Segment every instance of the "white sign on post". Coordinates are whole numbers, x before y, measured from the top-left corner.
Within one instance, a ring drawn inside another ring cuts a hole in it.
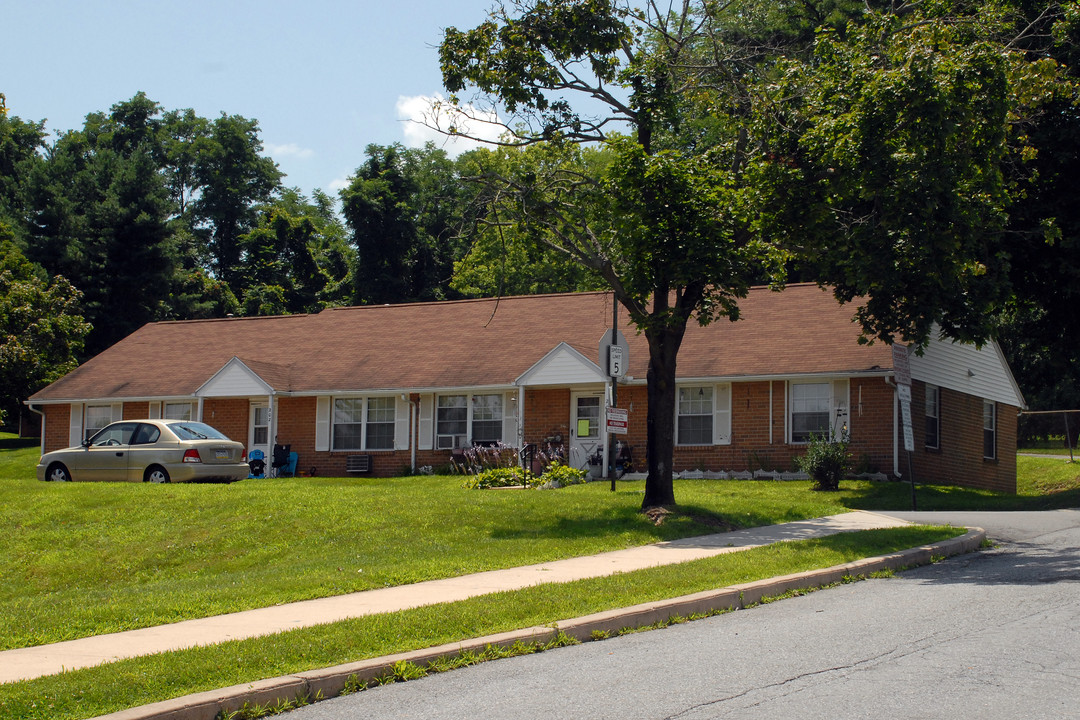
[[[606,413],[606,418],[607,432],[613,434],[628,434],[628,413],[627,409],[621,408],[608,407]]]
[[[629,360],[629,353],[627,340],[621,331],[617,331],[615,344],[611,342],[611,331],[606,331],[599,341],[599,354],[598,361],[603,369],[603,363],[607,362],[608,376],[622,378],[626,373]],[[613,356],[611,350],[617,348],[622,352],[616,373],[613,369]]]
[[[902,423],[904,442],[904,449],[909,452],[914,452],[914,447],[913,430],[911,420],[910,401],[901,400],[900,407],[901,407]]]
[[[905,385],[910,386],[912,383],[908,348],[906,346],[894,344],[892,347],[892,354],[893,368],[897,385]]]
[[[609,353],[608,375],[611,377],[620,377],[625,374],[624,357],[624,353],[623,348],[618,345],[610,345],[608,349]]]

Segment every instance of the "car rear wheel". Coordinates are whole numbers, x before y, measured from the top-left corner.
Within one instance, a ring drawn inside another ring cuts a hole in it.
[[[72,479],[67,467],[61,463],[53,463],[47,469],[45,477],[46,481],[63,482],[70,482]]]
[[[144,482],[159,483],[170,483],[170,476],[166,469],[157,465],[148,467],[144,475]]]

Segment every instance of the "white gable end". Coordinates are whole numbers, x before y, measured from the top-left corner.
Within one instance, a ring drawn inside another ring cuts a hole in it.
[[[273,393],[273,388],[235,356],[195,392],[196,397],[226,397],[265,396]]]
[[[1017,384],[997,343],[992,341],[987,343],[980,349],[971,344],[940,339],[929,343],[922,357],[913,354],[910,359],[911,372],[913,379],[998,402],[1019,407],[1026,406]]]
[[[599,366],[563,341],[550,351],[539,361],[515,381],[518,386],[552,386],[572,384],[604,382],[606,379]]]

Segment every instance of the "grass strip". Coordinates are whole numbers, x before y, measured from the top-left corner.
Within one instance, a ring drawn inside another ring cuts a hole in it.
[[[133,659],[33,680],[0,686],[0,717],[16,720],[77,720],[206,690],[462,640],[582,616],[588,614],[806,570],[827,567],[947,539],[964,533],[963,529],[920,526],[846,533],[819,539],[790,542],[668,566],[562,584],[548,584],[517,591],[490,594],[468,600],[367,617],[264,637]]]

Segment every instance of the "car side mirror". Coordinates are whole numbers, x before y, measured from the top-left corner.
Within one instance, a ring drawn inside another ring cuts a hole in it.
[[[81,444],[81,446],[85,448],[90,448],[91,444],[89,439],[85,439]]]

